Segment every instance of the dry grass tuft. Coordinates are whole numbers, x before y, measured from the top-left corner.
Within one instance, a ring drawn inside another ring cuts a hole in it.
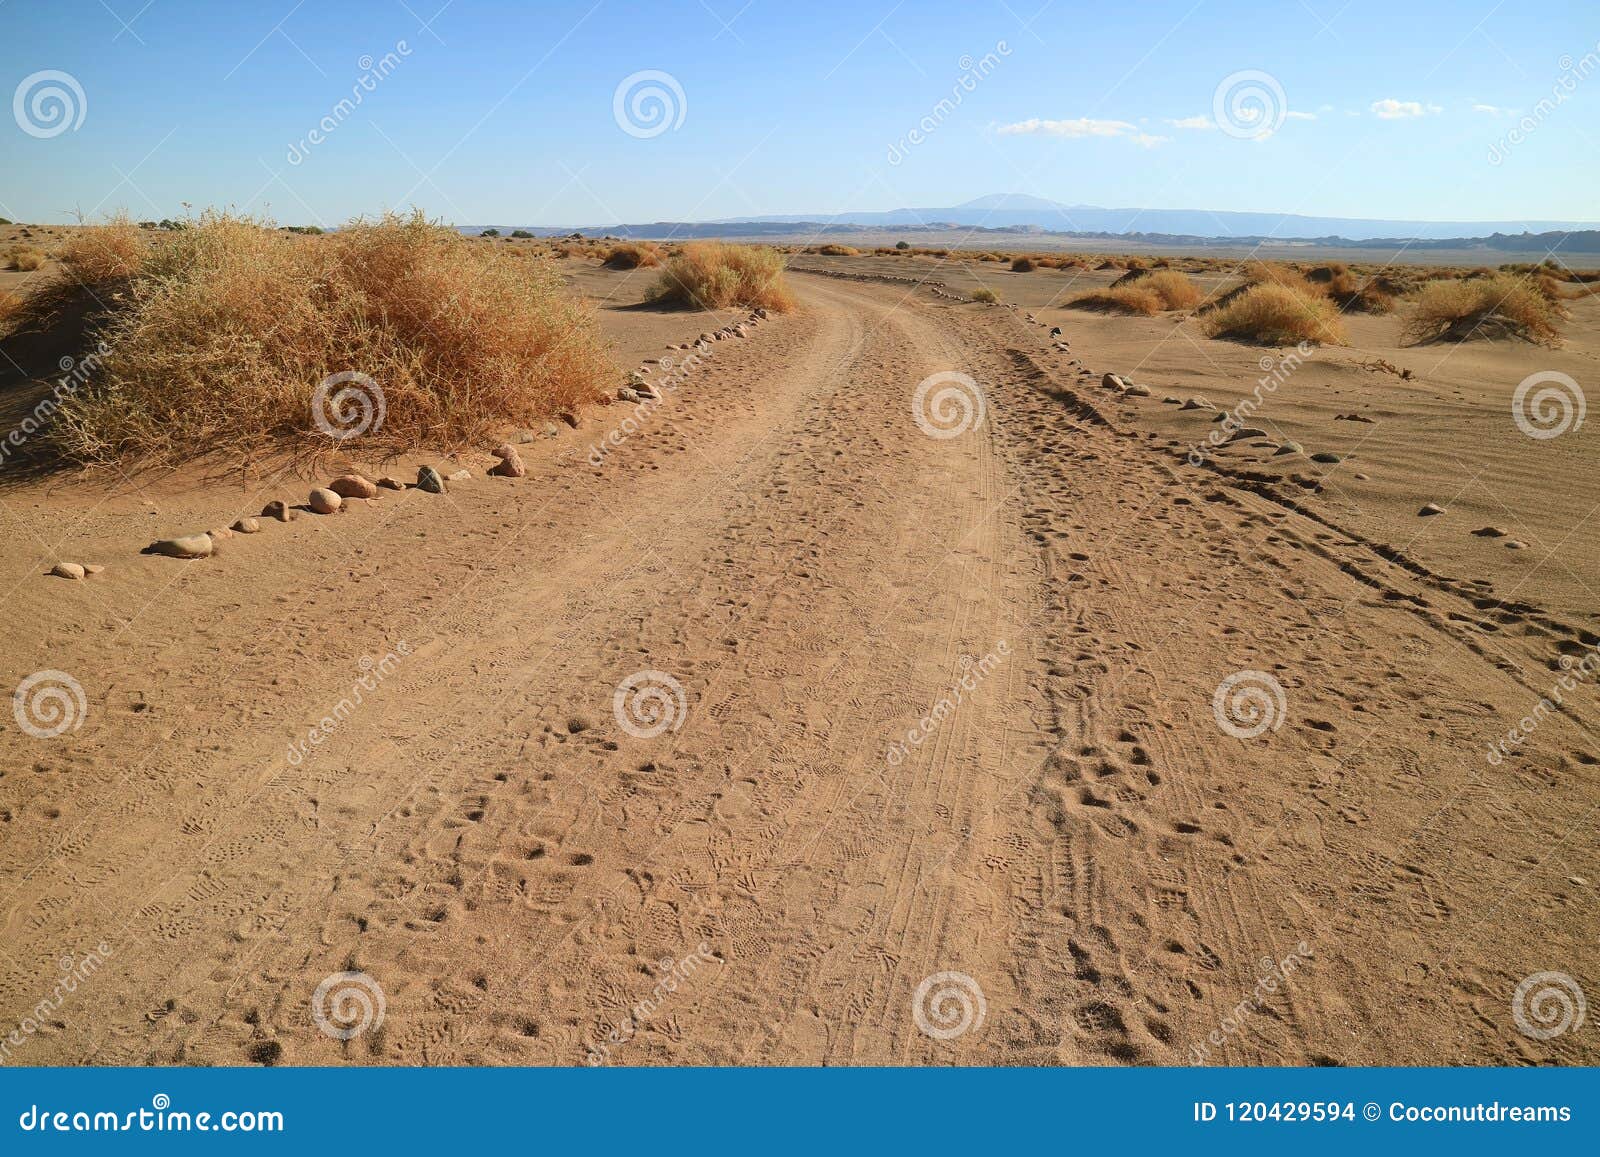
[[[176,462],[213,449],[238,454],[279,447],[303,452],[333,444],[313,419],[312,396],[326,377],[346,370],[368,375],[382,390],[383,423],[342,444],[375,454],[422,447],[446,449],[495,436],[509,423],[527,424],[599,397],[618,372],[605,354],[592,311],[565,293],[559,273],[535,261],[507,261],[498,246],[480,244],[416,215],[357,222],[328,237],[293,237],[253,219],[209,212],[187,228],[156,240],[99,335],[110,347],[89,387],[62,406],[51,432],[65,455],[83,461]],[[115,252],[123,234],[114,231],[101,243],[86,229],[77,253]]]
[[[772,248],[711,242],[695,242],[687,245],[666,264],[652,293],[653,300],[698,309],[737,307],[762,308],[780,312],[793,308],[794,303],[783,277],[784,256]]]
[[[1010,269],[1014,272],[1023,273],[1032,272],[1036,267],[1035,261],[1027,257],[1023,256],[1014,259],[1011,263]]]
[[[975,302],[987,304],[998,304],[999,298],[995,291],[986,287],[982,287],[973,291],[971,295],[971,300]]]
[[[1402,333],[1410,342],[1461,341],[1477,338],[1511,337],[1537,343],[1553,344],[1560,338],[1556,322],[1563,314],[1562,307],[1548,298],[1534,281],[1512,274],[1498,274],[1487,279],[1432,281],[1424,286]]]
[[[1165,309],[1165,302],[1160,294],[1146,287],[1147,277],[1134,283],[1086,293],[1067,302],[1067,307],[1092,311],[1142,316],[1153,316]]]
[[[12,270],[30,272],[38,270],[44,263],[47,257],[43,250],[26,246],[12,246],[5,255],[6,267]]]
[[[1269,281],[1259,282],[1202,317],[1202,329],[1207,336],[1276,345],[1294,345],[1303,341],[1334,345],[1346,345],[1347,339],[1336,307],[1326,298],[1312,290]]]
[[[605,254],[604,263],[606,267],[621,270],[629,270],[642,267],[652,267],[662,265],[663,253],[659,246],[646,242],[616,244]]]
[[[857,249],[843,244],[830,243],[811,247],[805,251],[808,253],[829,256],[858,256],[861,252]]]
[[[58,255],[63,265],[74,280],[86,286],[93,287],[130,278],[140,272],[152,246],[146,232],[125,216],[117,216],[104,225],[82,227],[72,231]]]
[[[1134,284],[1136,288],[1156,294],[1162,300],[1162,308],[1169,310],[1192,309],[1200,303],[1204,295],[1200,288],[1184,273],[1171,269],[1161,269],[1143,276]]]

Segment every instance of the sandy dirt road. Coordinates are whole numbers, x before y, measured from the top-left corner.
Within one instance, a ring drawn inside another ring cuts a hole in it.
[[[81,726],[51,740],[0,732],[0,1030],[31,1022],[13,1056],[24,1063],[1496,1063],[1600,1061],[1592,1028],[1545,1040],[1519,1029],[1512,997],[1525,976],[1554,971],[1596,983],[1594,699],[1544,720],[1519,759],[1491,768],[1483,749],[1545,694],[1553,662],[1595,640],[1527,600],[1504,603],[1402,557],[1318,511],[1315,496],[1192,466],[1133,425],[1020,314],[953,303],[907,287],[795,275],[803,309],[719,350],[670,403],[594,464],[587,450],[614,423],[602,412],[520,482],[481,479],[438,499],[411,491],[346,517],[302,520],[195,564],[140,559],[116,585],[58,587],[16,611],[48,622],[7,650],[4,675],[70,671],[86,692]],[[947,407],[918,422],[917,384],[946,370],[970,375],[983,399],[981,422]],[[42,1012],[67,962],[94,952],[99,970]],[[323,1031],[313,1006],[322,1005],[370,1023],[350,1040]]]

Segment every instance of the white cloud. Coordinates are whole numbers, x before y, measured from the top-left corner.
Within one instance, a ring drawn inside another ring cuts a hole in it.
[[[1441,112],[1440,106],[1413,101],[1401,101],[1390,97],[1372,102],[1369,110],[1382,119],[1408,119]]]
[[[998,133],[1002,135],[1025,135],[1038,134],[1056,136],[1072,139],[1103,138],[1125,138],[1147,148],[1166,142],[1170,139],[1145,133],[1135,125],[1125,121],[1084,118],[1069,120],[1031,119],[999,126]]]
[[[1168,120],[1165,122],[1175,128],[1193,130],[1213,130],[1217,127],[1210,117],[1203,115],[1194,116]]]
[[[1299,120],[1317,120],[1316,114],[1312,113],[1293,110],[1289,110],[1285,114],[1287,118]]]

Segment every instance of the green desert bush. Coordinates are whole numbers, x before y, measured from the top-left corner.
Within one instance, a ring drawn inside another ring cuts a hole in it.
[[[383,406],[382,420],[363,423],[359,437],[344,443],[377,454],[421,447],[448,449],[494,437],[509,423],[529,424],[602,395],[618,372],[607,357],[592,310],[566,291],[558,273],[538,262],[508,262],[499,252],[413,214],[353,222],[333,235],[305,238],[288,236],[267,223],[226,213],[209,213],[152,245],[96,335],[107,347],[88,386],[63,403],[51,432],[63,453],[78,460],[175,463],[210,450],[244,454],[281,448],[300,453],[330,445],[325,423],[346,431],[353,423],[338,414],[337,387],[318,421],[314,399],[332,374],[359,374],[348,409]],[[100,252],[92,231],[84,230],[81,251]]]
[[[667,261],[652,291],[652,299],[663,303],[701,309],[737,307],[764,308],[777,312],[790,310],[794,303],[784,279],[784,256],[772,248],[714,242],[694,242],[686,245]]]
[[[1274,345],[1293,345],[1306,342],[1334,345],[1346,344],[1347,338],[1336,307],[1324,296],[1312,290],[1268,280],[1255,284],[1202,317],[1202,330],[1207,336]]]

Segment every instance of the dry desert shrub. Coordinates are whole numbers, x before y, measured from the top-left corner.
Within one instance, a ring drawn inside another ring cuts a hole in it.
[[[129,278],[140,272],[151,246],[147,233],[125,216],[116,216],[103,225],[78,227],[69,235],[58,256],[71,277],[80,284],[92,287]]]
[[[996,304],[999,300],[998,295],[991,289],[984,287],[973,291],[971,295],[971,301],[987,304]]]
[[[697,242],[686,245],[666,263],[652,292],[652,300],[699,309],[725,308],[738,306],[783,311],[791,309],[794,303],[783,277],[784,256],[772,248],[714,242]]]
[[[1202,291],[1184,273],[1169,269],[1161,269],[1146,275],[1135,283],[1138,288],[1155,293],[1162,301],[1162,308],[1169,310],[1190,309],[1199,304],[1203,297]]]
[[[1267,281],[1254,284],[1202,317],[1202,330],[1209,337],[1224,338],[1274,345],[1294,345],[1303,341],[1334,345],[1346,345],[1346,336],[1336,307],[1325,297],[1312,290]]]
[[[1528,278],[1502,273],[1486,279],[1430,281],[1423,287],[1402,333],[1409,342],[1462,341],[1477,338],[1513,337],[1537,343],[1554,344],[1560,335],[1556,323],[1562,315],[1561,307],[1552,301]]]
[[[829,243],[809,248],[806,252],[813,254],[829,256],[858,256],[861,252],[857,249],[843,244]]]
[[[605,267],[621,270],[629,270],[642,267],[653,267],[662,264],[663,254],[659,247],[648,242],[615,244],[605,255],[604,262]]]
[[[9,269],[25,272],[31,272],[40,268],[46,260],[46,255],[43,251],[36,248],[24,246],[13,246],[6,254],[6,264]]]
[[[1082,294],[1066,303],[1069,308],[1129,315],[1152,316],[1162,311],[1165,304],[1160,294],[1145,287],[1145,278],[1137,282]]]
[[[1025,273],[1033,271],[1036,267],[1035,261],[1025,256],[1019,256],[1012,261],[1010,267],[1013,272]]]
[[[1253,261],[1246,264],[1241,272],[1246,284],[1268,284],[1286,287],[1301,292],[1315,293],[1311,282],[1304,274],[1290,266],[1273,262]]]
[[[494,436],[508,423],[526,424],[599,397],[617,373],[604,350],[592,311],[564,291],[559,273],[538,262],[507,262],[498,246],[483,245],[425,220],[420,213],[357,222],[325,237],[294,238],[251,218],[211,212],[155,243],[96,336],[109,347],[88,387],[63,404],[52,433],[64,454],[82,461],[176,462],[212,449],[241,454],[278,447],[304,453],[330,444],[328,429],[362,431],[350,444],[378,453],[421,447],[448,448]],[[331,375],[364,375],[341,402],[337,386],[320,415],[313,400]],[[86,231],[79,251],[97,251],[92,233]]]

